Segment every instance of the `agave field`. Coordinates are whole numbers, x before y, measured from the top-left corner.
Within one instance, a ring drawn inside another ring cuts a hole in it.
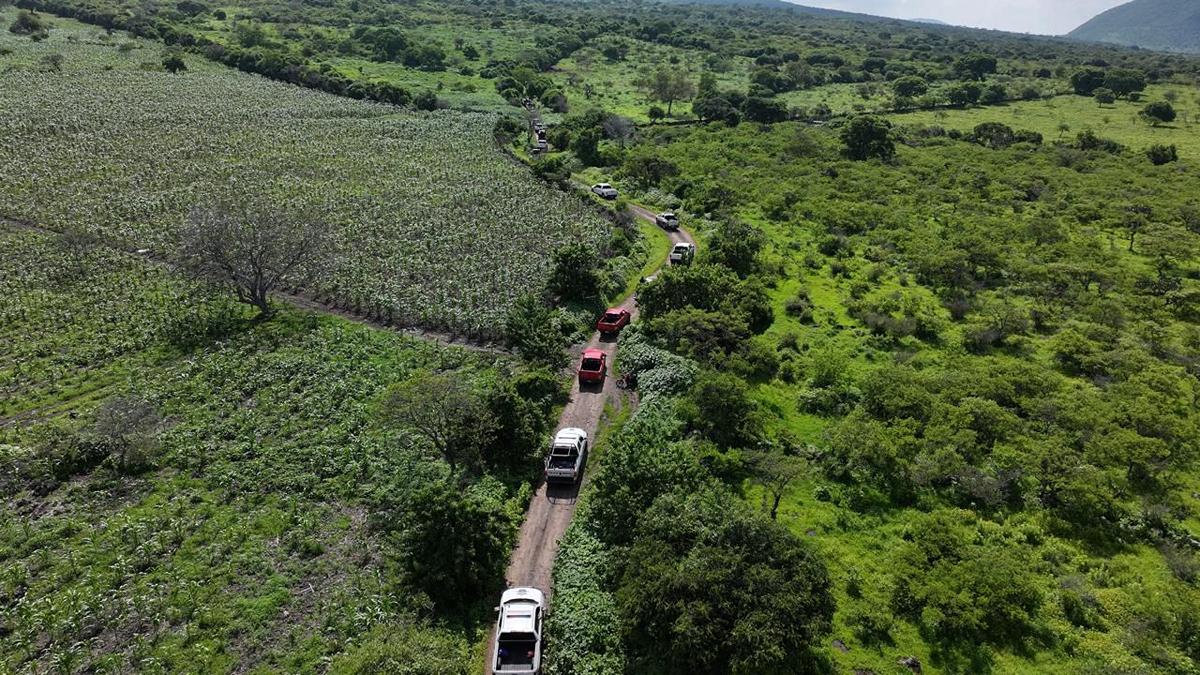
[[[511,300],[539,285],[550,267],[550,254],[563,243],[577,239],[599,247],[605,224],[577,200],[541,185],[495,150],[491,115],[442,112],[423,114],[325,95],[189,60],[190,70],[173,76],[157,67],[158,50],[145,42],[95,39],[94,30],[57,28],[47,46],[4,33],[0,45],[13,52],[0,61],[0,177],[0,217],[31,222],[57,230],[83,226],[124,248],[146,248],[169,256],[179,227],[194,206],[216,202],[260,203],[308,218],[315,213],[332,228],[335,264],[329,274],[301,290],[324,301],[399,323],[493,338]],[[63,57],[57,70],[30,54],[51,51]],[[54,34],[75,29],[80,39],[64,40]]]

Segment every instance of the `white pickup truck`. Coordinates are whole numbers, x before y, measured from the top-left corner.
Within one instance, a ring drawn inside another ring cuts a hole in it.
[[[542,626],[545,598],[542,592],[533,588],[523,587],[506,590],[502,595],[500,604],[496,609],[499,614],[495,632],[495,641],[493,647],[493,662],[488,672],[492,675],[536,675],[541,672],[542,648]]]
[[[545,478],[547,482],[563,482],[572,483],[576,481],[582,476],[588,450],[588,435],[584,430],[576,428],[566,428],[559,431],[554,438],[545,465]]]
[[[674,265],[683,265],[690,264],[694,258],[696,247],[693,243],[682,242],[674,245],[670,252],[669,261]]]

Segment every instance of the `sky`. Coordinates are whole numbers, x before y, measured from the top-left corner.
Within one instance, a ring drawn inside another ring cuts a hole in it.
[[[1056,35],[1067,33],[1102,11],[1124,3],[1129,0],[791,0],[798,4],[907,19],[935,19],[957,25],[1021,32]]]

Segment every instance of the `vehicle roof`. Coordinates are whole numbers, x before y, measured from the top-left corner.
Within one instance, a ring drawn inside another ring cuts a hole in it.
[[[675,244],[674,248],[678,249],[679,248],[687,248],[689,249],[693,247],[693,244],[685,242],[683,242]]]
[[[612,313],[625,313],[629,311],[625,309],[618,307],[613,307],[605,310],[605,314]]]
[[[673,212],[667,211],[669,212],[664,212],[660,214],[663,217],[673,218],[676,217],[675,213]]]
[[[538,589],[530,587],[516,587],[505,590],[502,594],[501,601],[502,606],[511,601],[525,599],[534,601],[539,605],[544,604],[544,594]]]
[[[577,428],[564,428],[557,433],[554,440],[557,445],[559,442],[574,443],[579,440],[587,438],[587,434],[584,430]]]
[[[603,358],[607,355],[603,351],[599,349],[592,348],[590,349],[586,349],[583,353],[583,358]]]
[[[544,596],[539,590],[531,588],[514,588],[506,591],[502,594],[499,633],[536,633],[536,609],[544,604]]]
[[[594,187],[598,187],[605,188],[611,187],[612,186],[608,183],[599,183],[594,186]]]

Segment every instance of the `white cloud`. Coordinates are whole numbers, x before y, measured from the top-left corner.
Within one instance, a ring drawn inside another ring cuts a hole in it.
[[[1128,0],[792,0],[799,4],[900,18],[918,18],[935,19],[958,25],[1043,34],[1062,34],[1068,32],[1104,10],[1122,4]]]

